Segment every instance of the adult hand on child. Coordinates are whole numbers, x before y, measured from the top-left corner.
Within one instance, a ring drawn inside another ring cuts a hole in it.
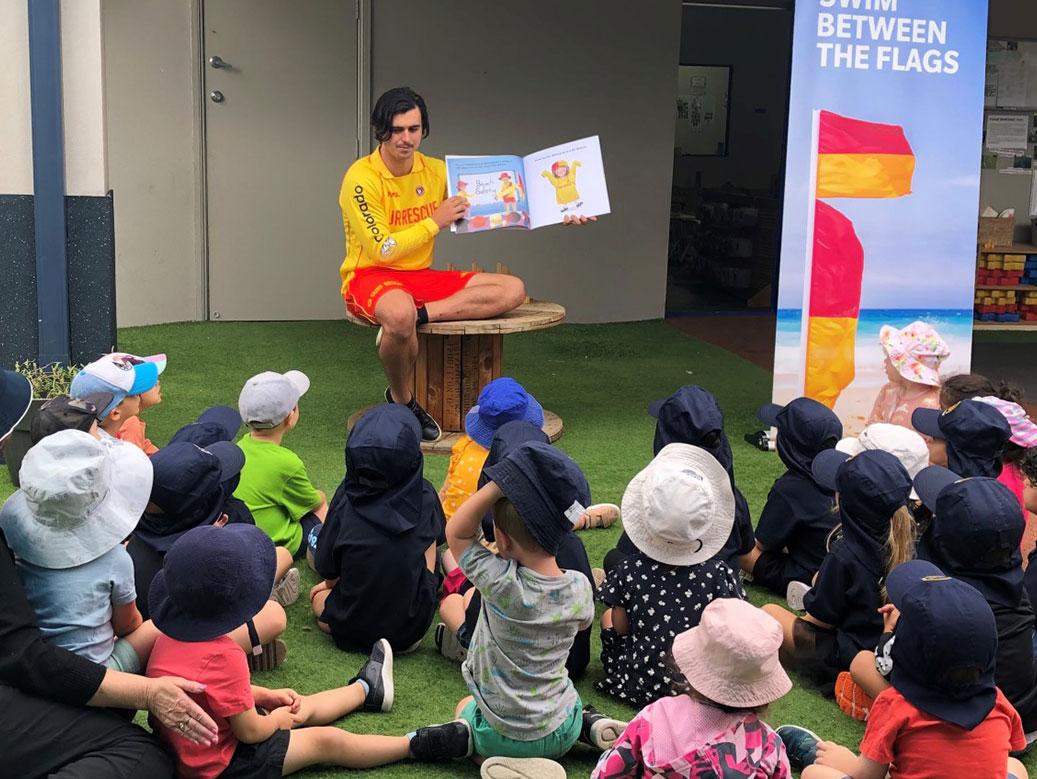
[[[598,217],[594,216],[589,217],[583,216],[576,216],[566,215],[563,219],[563,224],[568,225],[582,225],[588,222],[596,222]]]
[[[198,694],[204,691],[206,685],[176,677],[159,677],[148,680],[146,695],[146,708],[166,727],[172,732],[181,735],[190,742],[208,745],[216,740],[218,734],[215,722],[186,693]]]
[[[883,632],[888,633],[893,632],[899,619],[900,613],[893,604],[886,604],[877,610],[883,617]]]

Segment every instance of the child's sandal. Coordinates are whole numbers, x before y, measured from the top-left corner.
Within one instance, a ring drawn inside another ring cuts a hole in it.
[[[272,641],[262,645],[260,654],[248,654],[248,666],[251,671],[267,671],[279,669],[286,659],[287,649],[285,642],[278,637]]]
[[[573,528],[576,530],[588,529],[607,528],[616,523],[620,518],[620,507],[611,503],[599,503],[586,508],[580,522]]]

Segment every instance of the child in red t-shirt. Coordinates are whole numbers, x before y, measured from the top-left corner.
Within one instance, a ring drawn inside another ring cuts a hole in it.
[[[275,546],[263,530],[251,525],[237,524],[224,527],[204,526],[191,529],[172,545],[148,595],[153,622],[162,632],[149,659],[147,676],[185,676],[206,686],[195,699],[217,724],[218,734],[214,743],[193,744],[156,720],[151,725],[176,754],[177,776],[186,779],[241,779],[285,775],[321,762],[357,769],[378,766],[411,757],[411,738],[354,734],[336,727],[323,727],[357,709],[389,711],[393,703],[392,649],[384,638],[378,641],[360,672],[346,686],[304,697],[291,689],[272,690],[252,685],[244,651],[226,634],[258,614],[269,598],[276,564]],[[457,727],[436,726],[417,732],[423,741],[440,742]],[[437,752],[425,748],[423,759],[437,759]],[[182,734],[187,730],[187,721],[178,726]]]
[[[1008,753],[1024,749],[1026,744],[1019,715],[994,683],[994,663],[998,640],[994,616],[984,597],[969,584],[947,577],[929,561],[912,560],[891,571],[886,580],[888,599],[898,612],[891,654],[893,665],[889,679],[893,686],[879,694],[871,710],[858,757],[845,747],[819,740],[812,732],[794,725],[778,728],[793,764],[803,765],[802,779],[928,779],[932,777],[966,777],[978,779],[1028,779],[1025,767]]]

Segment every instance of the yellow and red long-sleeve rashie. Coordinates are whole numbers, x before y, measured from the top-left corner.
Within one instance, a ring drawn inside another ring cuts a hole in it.
[[[446,170],[444,162],[415,152],[412,171],[404,176],[394,177],[386,167],[376,147],[373,153],[354,162],[345,174],[339,197],[346,237],[346,256],[340,268],[343,294],[355,271],[362,268],[379,267],[389,270],[419,270],[432,266],[434,239],[440,230],[431,217],[446,196]]]

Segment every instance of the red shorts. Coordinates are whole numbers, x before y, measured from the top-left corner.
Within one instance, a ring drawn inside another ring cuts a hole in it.
[[[365,268],[357,271],[346,287],[344,297],[347,308],[353,315],[363,317],[377,324],[374,310],[377,302],[383,294],[394,289],[401,289],[411,295],[416,306],[450,297],[465,287],[474,273],[470,271],[446,271],[429,269],[405,271],[384,270],[380,268]]]

